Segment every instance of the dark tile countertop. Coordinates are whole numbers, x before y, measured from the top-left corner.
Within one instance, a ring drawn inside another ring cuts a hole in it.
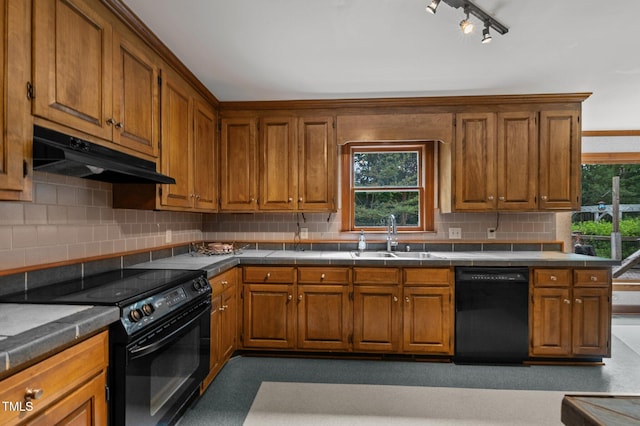
[[[389,255],[379,251],[368,251],[360,255],[356,252],[344,251],[304,251],[282,250],[245,250],[238,254],[210,256],[185,254],[135,265],[134,267],[178,269],[203,269],[208,271],[208,276],[212,277],[239,264],[256,265],[316,265],[369,266],[432,266],[436,267],[451,266],[524,266],[547,267],[608,267],[621,264],[615,260],[570,253],[551,251],[463,251],[441,252],[399,252]]]
[[[71,344],[75,341],[79,341],[119,319],[119,309],[115,307],[27,304],[18,304],[0,303],[0,378],[20,369],[26,364],[43,357]]]

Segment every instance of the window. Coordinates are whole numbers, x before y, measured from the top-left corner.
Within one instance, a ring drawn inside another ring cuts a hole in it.
[[[386,229],[388,215],[394,214],[399,231],[426,231],[433,230],[433,143],[395,143],[391,144],[365,143],[356,143],[345,145],[342,152],[343,212],[342,226],[344,231],[373,230]]]

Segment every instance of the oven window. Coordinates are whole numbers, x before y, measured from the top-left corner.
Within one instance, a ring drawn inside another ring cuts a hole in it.
[[[182,390],[185,383],[192,378],[193,373],[197,370],[200,362],[199,357],[199,351],[193,350],[199,346],[200,332],[199,328],[195,328],[172,345],[164,352],[152,360],[150,368],[150,415],[155,416],[158,411],[162,409],[176,392]]]

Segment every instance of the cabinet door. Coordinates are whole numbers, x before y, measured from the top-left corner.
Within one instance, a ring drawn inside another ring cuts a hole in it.
[[[454,311],[452,307],[452,291],[450,287],[419,287],[404,287],[403,320],[403,348],[404,352],[421,353],[429,353],[449,355],[453,354],[452,338],[453,334],[452,329],[454,322]]]
[[[264,210],[294,210],[296,206],[295,199],[297,192],[296,122],[294,118],[277,118],[269,117],[261,120],[260,131],[260,190],[259,209]]]
[[[497,207],[501,210],[533,210],[537,208],[538,156],[538,146],[536,112],[506,112],[497,114],[497,189],[498,200]]]
[[[221,120],[220,173],[221,209],[235,211],[252,211],[257,209],[257,165],[256,120],[252,118],[227,118]]]
[[[580,210],[581,177],[580,156],[581,148],[579,112],[575,110],[567,110],[565,111],[541,111],[540,116],[540,149],[539,188],[540,198],[539,205],[540,209],[561,210]]]
[[[225,290],[221,295],[222,307],[221,336],[220,337],[220,350],[222,363],[229,358],[230,358],[236,348],[237,320],[237,305],[236,286],[234,285]]]
[[[0,29],[2,36],[2,48],[0,48],[0,108],[4,113],[0,115],[0,200],[30,200],[32,192],[30,167],[33,125],[26,93],[26,83],[30,78],[31,69],[30,65],[31,55],[25,54],[31,47],[29,31],[31,11],[31,2],[20,0],[2,0],[0,4]]]
[[[109,22],[81,0],[38,0],[33,3],[33,66],[35,97],[33,101],[33,114],[107,140],[111,140],[113,127],[106,122],[112,118],[112,28]]]
[[[163,184],[162,189],[161,204],[167,206],[189,208],[194,204],[191,189],[193,188],[191,168],[192,150],[192,96],[186,82],[179,77],[166,72],[162,77],[162,148],[161,169],[163,173],[174,178],[177,182],[171,185]]]
[[[571,333],[571,301],[569,288],[534,288],[531,310],[531,344],[530,355],[535,356],[565,356],[570,355],[572,350]]]
[[[113,142],[142,153],[156,157],[158,152],[159,124],[158,68],[142,49],[130,41],[121,37],[118,33],[114,32],[113,73],[113,118],[114,123]]]
[[[349,337],[351,320],[349,306],[349,287],[345,285],[318,285],[306,284],[298,286],[298,302],[297,306],[298,332],[297,347],[303,349],[334,350],[347,350],[349,346]]]
[[[298,163],[299,167],[298,184],[298,209],[306,211],[332,211],[336,210],[335,199],[336,184],[335,179],[336,147],[333,117],[304,117],[299,119],[298,128]]]
[[[295,346],[295,304],[293,300],[293,285],[281,284],[244,284],[244,290],[243,346],[249,348],[289,349]]]
[[[573,295],[573,353],[577,355],[596,355],[610,356],[610,338],[609,334],[610,326],[610,307],[609,290],[605,288],[574,288]]]
[[[496,180],[496,115],[492,113],[461,113],[456,115],[455,162],[455,210],[491,210],[496,208],[497,195]]]
[[[212,301],[210,321],[210,353],[209,372],[201,384],[201,391],[204,391],[209,385],[214,378],[221,366],[222,360],[221,348],[222,304],[221,295],[212,297]]]
[[[101,374],[95,377],[85,384],[60,400],[50,407],[45,409],[43,413],[27,423],[33,426],[48,426],[52,425],[61,426],[67,425],[72,426],[86,425],[87,426],[107,426],[107,405],[105,393],[106,381],[106,373],[102,372]]]
[[[372,351],[397,352],[400,330],[400,319],[399,288],[395,286],[366,286],[356,285],[354,289],[354,338],[353,347],[355,351]]]
[[[217,208],[217,180],[215,138],[215,132],[216,118],[215,113],[209,105],[198,100],[194,102],[194,126],[193,149],[193,181],[194,207],[198,209],[203,209],[214,212]]]

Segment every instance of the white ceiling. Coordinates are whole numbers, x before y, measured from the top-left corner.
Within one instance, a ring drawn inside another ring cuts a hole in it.
[[[475,0],[476,4],[510,28],[505,36],[492,31],[493,43],[480,44],[482,24],[472,17],[477,29],[472,35],[463,36],[458,25],[463,16],[462,11],[441,3],[435,16],[425,12],[428,0],[123,0],[208,88],[221,101],[346,98],[593,92],[583,105],[583,130],[640,130],[640,36],[633,32],[640,15],[640,0],[555,0]]]

